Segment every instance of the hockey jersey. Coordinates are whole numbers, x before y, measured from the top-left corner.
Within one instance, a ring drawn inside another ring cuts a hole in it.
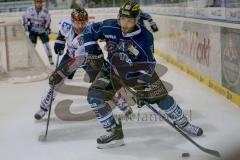
[[[97,40],[100,39],[104,39],[106,42],[106,46],[108,54],[108,60],[111,61],[111,54],[112,54],[116,52],[120,52],[124,53],[129,56],[127,60],[126,58],[126,61],[133,62],[154,62],[155,64],[155,59],[153,55],[154,46],[153,43],[153,35],[144,27],[140,25],[137,25],[137,30],[131,33],[123,33],[121,32],[121,28],[117,19],[110,19],[102,22],[94,23],[87,28],[84,35],[84,40],[86,52],[92,51],[97,49],[98,47]]]
[[[40,34],[46,32],[46,29],[50,27],[51,22],[51,18],[47,8],[44,8],[39,12],[36,11],[35,6],[31,7],[29,7],[26,11],[23,16],[23,21],[24,25],[28,28],[28,32],[29,31],[35,32]]]
[[[134,69],[134,72],[126,69],[121,73],[121,77],[128,78],[126,79],[131,79],[131,77],[139,77],[146,74],[151,75],[153,74],[156,61],[153,55],[154,46],[153,43],[153,37],[152,33],[147,30],[144,26],[138,25],[136,30],[131,33],[123,33],[117,19],[110,19],[102,22],[94,23],[87,29],[84,35],[85,48],[87,52],[92,52],[97,49],[97,39],[104,39],[106,42],[106,48],[108,53],[107,58],[108,64],[105,65],[105,69],[109,71],[111,64],[116,66],[116,62],[118,67],[122,65],[126,65],[130,67],[134,64],[140,64],[138,63],[146,64],[150,64],[146,67],[141,69]],[[116,55],[120,58],[113,60]]]
[[[86,53],[83,40],[83,33],[79,34],[76,34],[73,29],[72,24],[72,22],[70,18],[67,18],[60,21],[59,26],[59,32],[60,32],[62,36],[64,36],[66,43],[65,41],[67,48],[67,53],[71,58],[83,55],[87,55],[87,51]],[[62,39],[58,39],[57,37],[57,41],[63,41]]]

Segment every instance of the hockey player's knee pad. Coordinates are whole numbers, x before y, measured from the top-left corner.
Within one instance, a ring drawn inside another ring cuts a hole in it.
[[[99,99],[99,100],[106,101],[111,100],[114,94],[111,92],[107,92],[103,89],[99,88],[90,87],[88,91],[88,98],[92,98]]]
[[[109,90],[105,88],[96,88],[92,87],[92,88],[90,87],[88,91],[88,97],[99,99],[105,101],[107,101],[112,100],[112,99],[116,92],[113,90]]]
[[[106,101],[111,100],[113,96],[114,96],[116,92],[115,91],[112,87],[111,85],[111,81],[104,75],[105,74],[101,72],[98,74],[102,74],[103,75],[99,75],[98,79],[95,80],[92,84],[88,91],[88,97],[90,97],[100,99]]]
[[[160,109],[161,108],[163,110],[168,110],[175,102],[172,96],[168,95],[158,101],[157,103]]]

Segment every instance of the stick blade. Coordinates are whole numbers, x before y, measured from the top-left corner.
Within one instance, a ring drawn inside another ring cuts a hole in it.
[[[215,150],[206,149],[206,147],[203,151],[207,153],[217,157],[220,158],[221,156],[219,152]]]
[[[38,138],[39,141],[41,142],[45,142],[47,139],[48,138],[44,135],[40,135]]]

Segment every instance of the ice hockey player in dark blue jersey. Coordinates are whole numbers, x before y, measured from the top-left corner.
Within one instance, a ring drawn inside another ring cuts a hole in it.
[[[146,20],[149,24],[152,31],[153,32],[157,32],[159,30],[157,25],[155,21],[154,23],[152,16],[148,13],[145,12],[141,10],[139,14],[139,18],[138,23],[143,26],[145,26],[144,20],[145,22]],[[135,1],[133,0],[132,0],[133,2]]]
[[[97,77],[90,87],[88,94],[88,101],[96,115],[97,118],[107,133],[97,138],[98,148],[106,148],[116,146],[124,145],[123,137],[124,138],[122,129],[121,120],[116,121],[114,117],[110,106],[107,101],[111,99],[116,92],[122,87],[126,87],[131,88],[137,91],[136,96],[138,105],[142,105],[143,100],[147,101],[151,104],[157,104],[158,107],[165,112],[168,117],[181,129],[188,134],[196,136],[200,136],[204,133],[202,129],[194,125],[190,124],[180,107],[176,103],[172,96],[170,96],[154,70],[156,61],[153,55],[154,48],[153,45],[153,37],[150,31],[149,31],[144,27],[138,24],[140,9],[139,4],[133,1],[127,1],[120,9],[118,19],[110,19],[102,22],[94,23],[84,35],[85,48],[87,52],[93,52],[97,47],[97,39],[105,39],[108,53],[108,61],[99,73]]]

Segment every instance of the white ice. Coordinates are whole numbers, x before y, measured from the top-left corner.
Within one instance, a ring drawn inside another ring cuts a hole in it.
[[[0,83],[0,90],[1,107],[0,112],[0,160],[91,160],[154,160],[175,160],[182,159],[181,154],[186,151],[192,155],[184,159],[193,160],[200,160],[215,159],[215,158],[201,151],[193,145],[163,121],[149,122],[144,117],[145,113],[152,113],[144,108],[140,109],[134,108],[134,114],[142,114],[136,121],[131,122],[123,121],[123,128],[125,136],[125,146],[116,148],[102,150],[96,149],[96,138],[101,135],[104,131],[96,120],[80,122],[69,122],[63,121],[57,118],[54,112],[55,105],[60,101],[64,99],[73,99],[75,104],[71,111],[76,112],[90,109],[88,105],[81,106],[81,104],[87,104],[86,97],[74,96],[59,94],[54,104],[50,122],[48,138],[46,142],[38,142],[38,136],[44,133],[46,125],[46,118],[41,121],[34,120],[33,115],[38,109],[42,92],[47,85],[47,80],[43,81],[23,84],[16,84]],[[191,118],[193,123],[202,127],[204,131],[204,136],[197,138],[191,137],[198,143],[205,147],[218,150],[225,158],[231,150],[238,149],[240,140],[240,124],[240,111],[238,107],[188,75],[160,59],[159,62],[165,65],[169,70],[162,78],[175,86],[171,94],[186,113],[191,112]],[[38,50],[46,61],[45,53],[41,45],[37,45]],[[115,114],[120,111],[114,110]]]

